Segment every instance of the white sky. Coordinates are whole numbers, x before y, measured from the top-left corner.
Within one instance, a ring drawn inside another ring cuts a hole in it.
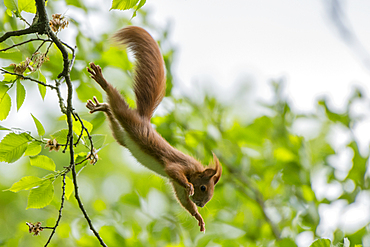
[[[268,97],[270,93],[266,83],[271,79],[285,78],[287,83],[287,92],[294,104],[295,108],[304,111],[313,109],[314,101],[317,96],[325,94],[330,95],[333,105],[337,107],[342,106],[352,84],[362,85],[369,92],[370,73],[365,68],[359,56],[343,42],[331,20],[324,5],[325,0],[263,0],[259,1],[243,0],[222,1],[218,0],[207,1],[183,0],[153,0],[147,2],[144,8],[152,11],[151,18],[156,22],[164,25],[169,20],[173,21],[170,38],[179,48],[175,65],[177,77],[182,84],[209,79],[221,88],[230,87],[242,78],[250,78],[258,86],[257,96]],[[352,26],[363,45],[370,51],[370,32],[368,28],[370,21],[370,1],[364,0],[344,1],[345,12]]]

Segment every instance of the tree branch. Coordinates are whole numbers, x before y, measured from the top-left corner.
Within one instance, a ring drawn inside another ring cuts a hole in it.
[[[16,36],[20,36],[28,34],[37,33],[39,31],[40,25],[37,25],[35,24],[25,29],[13,31],[7,32],[2,36],[0,38],[0,43],[4,42],[6,40],[11,37]]]
[[[31,42],[36,41],[43,41],[43,43],[48,42],[52,42],[52,40],[46,39],[36,38],[32,38],[34,39],[30,39],[26,41],[18,43],[6,48],[2,49],[0,49],[0,52],[3,52],[18,46]]]
[[[46,87],[48,87],[55,90],[58,89],[54,86],[50,85],[43,82],[30,77],[24,76],[22,74],[18,74],[13,72],[8,71],[4,69],[0,68],[0,72],[1,71],[4,73],[14,75],[19,77],[25,80],[28,80],[33,81],[37,83]]]
[[[0,37],[0,42],[2,42],[13,36],[19,36],[34,33],[43,34],[47,34],[51,40],[49,41],[54,43],[62,54],[63,60],[63,70],[58,76],[58,80],[56,80],[56,86],[48,85],[35,79],[1,69],[3,72],[18,76],[21,78],[33,81],[56,90],[61,110],[67,117],[68,131],[66,147],[70,152],[70,165],[66,168],[66,172],[62,174],[63,180],[61,204],[57,220],[53,228],[48,228],[53,230],[45,245],[46,247],[51,241],[62,217],[62,211],[64,206],[65,188],[65,175],[72,169],[73,182],[75,190],[75,197],[83,214],[87,221],[90,228],[97,238],[102,246],[107,246],[93,226],[91,221],[83,205],[79,195],[75,165],[73,139],[73,107],[72,103],[73,89],[70,73],[75,59],[75,50],[67,44],[60,41],[56,34],[51,30],[45,6],[45,0],[36,0],[36,15],[31,26],[26,29],[8,32]],[[59,87],[64,80],[67,86],[67,105],[65,108]],[[30,40],[17,44],[2,50],[4,51],[12,48],[38,39],[30,39]],[[69,61],[69,55],[66,49],[67,46],[72,52],[72,59]],[[93,141],[86,128],[83,129],[88,133],[91,142]],[[82,121],[78,118],[82,125]]]
[[[77,176],[74,164],[72,167],[72,171],[73,181],[75,189],[75,197],[82,212],[91,230],[97,238],[102,246],[107,246],[102,239],[99,234],[95,229],[92,224],[91,220],[88,215],[79,196],[79,194],[77,182]],[[73,143],[71,142],[70,141],[70,145],[73,146]]]
[[[65,189],[66,183],[65,181],[66,173],[64,173],[62,179],[62,192],[61,203],[57,220],[56,221],[55,226],[51,229],[53,229],[51,234],[48,239],[45,245],[45,247],[49,244],[52,238],[56,231],[56,227],[57,228],[62,217],[62,211],[64,206],[65,196]]]

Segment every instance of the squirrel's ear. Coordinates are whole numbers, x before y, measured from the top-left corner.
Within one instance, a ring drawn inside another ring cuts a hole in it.
[[[222,168],[220,164],[218,159],[214,153],[213,154],[213,162],[209,165],[213,168],[207,168],[203,173],[203,177],[204,177],[208,178],[213,179],[214,184],[216,184],[219,180],[221,176],[222,170]]]
[[[222,172],[222,168],[218,159],[216,155],[213,152],[213,161],[215,169],[215,174],[213,176],[214,184],[216,184],[219,180],[221,176]]]

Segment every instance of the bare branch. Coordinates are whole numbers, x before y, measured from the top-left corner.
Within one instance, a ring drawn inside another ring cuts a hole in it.
[[[11,37],[16,36],[20,36],[28,34],[37,33],[39,30],[39,25],[33,25],[25,29],[13,31],[7,32],[2,36],[0,38],[0,43],[1,43]]]
[[[46,42],[52,42],[52,40],[39,38],[32,38],[34,39],[30,39],[23,42],[18,43],[6,48],[2,49],[0,49],[0,52],[3,52],[16,47],[30,42],[37,41],[43,41],[43,43],[42,44]],[[38,50],[34,51],[37,52],[37,51]]]
[[[57,228],[62,217],[62,211],[64,206],[65,196],[65,188],[66,184],[65,180],[66,176],[66,174],[65,172],[62,176],[62,192],[61,203],[57,220],[56,221],[55,226],[52,228],[53,230],[48,239],[45,245],[43,246],[47,247],[50,242],[52,238],[56,231],[56,227]],[[45,227],[44,228],[45,230]]]
[[[4,69],[0,68],[0,72],[1,71],[4,73],[8,74],[15,75],[25,80],[28,80],[33,81],[46,87],[48,87],[55,90],[57,89],[56,87],[48,84],[46,84],[43,82],[30,77],[24,76],[22,74],[18,74],[13,72],[8,71]]]
[[[77,176],[75,168],[75,166],[72,166],[72,171],[73,181],[75,189],[75,197],[83,214],[84,214],[86,220],[91,230],[97,238],[102,246],[107,246],[102,239],[99,234],[95,229],[85,209],[79,196],[77,181]]]

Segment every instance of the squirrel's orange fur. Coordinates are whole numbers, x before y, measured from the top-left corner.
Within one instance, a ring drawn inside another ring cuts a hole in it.
[[[147,31],[139,27],[129,26],[120,30],[114,35],[114,39],[120,43],[126,45],[133,53],[136,60],[136,65],[134,81],[134,90],[136,97],[137,109],[131,109],[117,90],[104,79],[100,66],[90,63],[88,70],[94,80],[106,91],[108,98],[108,103],[99,103],[94,96],[95,103],[90,99],[86,105],[90,112],[101,111],[105,112],[109,120],[113,134],[118,143],[128,148],[134,157],[143,165],[157,173],[169,178],[179,201],[186,210],[199,221],[200,231],[205,231],[205,224],[195,205],[202,207],[212,198],[215,184],[219,181],[222,171],[221,166],[215,154],[212,167],[206,168],[195,159],[181,152],[170,145],[152,126],[150,122],[153,112],[163,98],[165,91],[165,75],[163,59],[157,44]]]

